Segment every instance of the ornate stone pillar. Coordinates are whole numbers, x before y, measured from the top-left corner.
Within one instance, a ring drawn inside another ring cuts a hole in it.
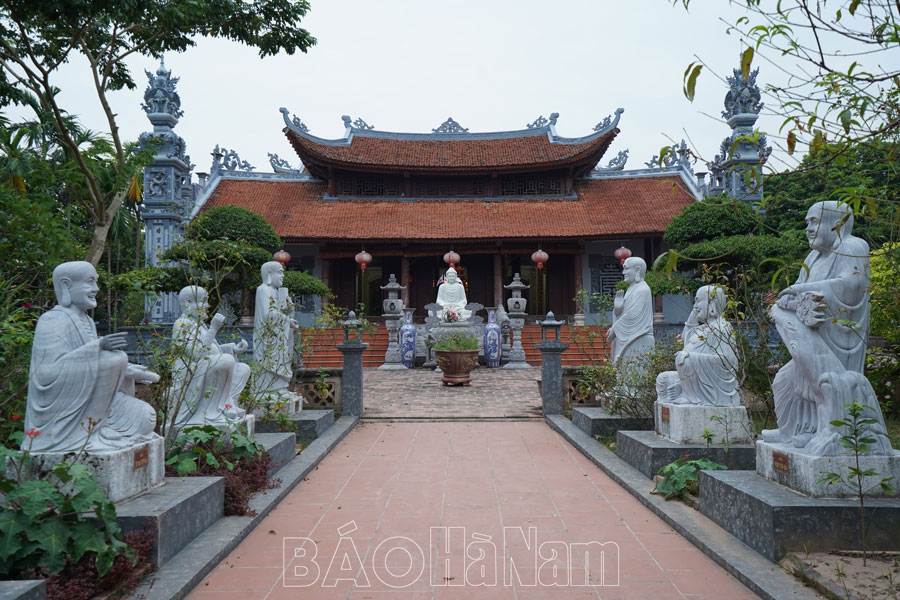
[[[531,287],[521,281],[519,273],[515,273],[513,281],[504,288],[512,290],[512,297],[507,300],[510,327],[512,336],[512,346],[509,353],[509,362],[501,368],[508,369],[530,369],[531,367],[525,360],[525,352],[521,340],[521,334],[525,323],[527,299],[522,298],[522,291]]]
[[[385,317],[385,323],[388,334],[388,346],[385,356],[384,364],[378,367],[379,370],[405,370],[406,368],[401,361],[401,352],[398,340],[398,334],[403,313],[404,303],[398,298],[398,294],[406,288],[397,282],[394,274],[390,274],[388,284],[380,288],[386,290],[389,298],[383,300],[383,313]]]
[[[338,344],[337,348],[343,355],[343,363],[341,389],[342,393],[341,406],[342,416],[352,416],[361,417],[363,413],[363,378],[362,355],[369,345],[362,342],[359,322],[356,318],[355,312],[351,311],[348,316],[348,320],[342,323],[343,329],[343,344]]]
[[[542,356],[541,379],[542,407],[544,415],[559,415],[564,413],[564,397],[561,358],[562,354],[570,345],[560,341],[560,328],[566,321],[556,321],[553,312],[548,312],[546,320],[538,322],[542,329],[542,341],[535,346],[541,351]]]

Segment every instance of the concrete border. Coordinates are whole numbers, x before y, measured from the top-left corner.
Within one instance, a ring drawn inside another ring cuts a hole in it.
[[[560,434],[571,444],[646,507],[757,595],[766,600],[813,600],[820,597],[792,576],[742,542],[732,536],[697,511],[679,502],[667,502],[657,495],[651,495],[652,482],[639,472],[562,416],[551,415],[544,418],[549,426]]]
[[[235,548],[324,457],[359,423],[359,417],[343,416],[292,460],[273,474],[282,480],[281,487],[256,494],[250,499],[250,509],[256,511],[256,515],[251,517],[222,517],[203,532],[167,563],[153,573],[132,592],[130,597],[146,600],[181,600]]]

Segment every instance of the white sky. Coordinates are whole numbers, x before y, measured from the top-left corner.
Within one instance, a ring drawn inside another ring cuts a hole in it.
[[[682,94],[683,72],[697,54],[722,77],[738,64],[741,45],[736,35],[727,35],[724,20],[733,22],[741,13],[723,0],[693,0],[690,13],[666,0],[561,0],[552,3],[529,0],[311,0],[311,10],[303,24],[319,41],[309,52],[260,59],[254,49],[223,40],[202,40],[186,53],[166,55],[166,64],[181,80],[178,86],[184,114],[176,130],[185,140],[197,172],[209,171],[211,149],[217,144],[235,150],[258,170],[269,171],[267,152],[277,153],[296,166],[299,162],[281,131],[280,105],[299,116],[320,137],[339,138],[344,132],[341,116],[361,117],[381,131],[429,132],[450,116],[472,132],[520,129],[539,116],[559,111],[558,134],[569,137],[588,135],[595,124],[619,107],[624,107],[619,135],[601,165],[626,148],[631,149],[627,168],[640,168],[662,146],[685,138],[705,160],[711,160],[729,129],[719,117],[726,86],[704,68],[693,105]],[[58,79],[64,105],[91,129],[106,130],[85,65],[74,63],[65,68]],[[140,107],[146,82],[142,69],[156,70],[157,63],[144,56],[131,61],[139,88],[110,95],[124,138],[133,139],[151,127]],[[763,115],[757,126],[773,135],[781,123]],[[773,82],[775,68],[762,62],[758,83]]]

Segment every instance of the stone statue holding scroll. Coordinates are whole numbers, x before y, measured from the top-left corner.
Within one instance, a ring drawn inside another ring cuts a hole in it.
[[[237,360],[236,356],[247,349],[247,343],[244,339],[237,343],[217,344],[216,334],[225,322],[224,314],[215,314],[208,327],[205,323],[208,311],[207,291],[200,286],[187,286],[180,291],[178,298],[182,313],[173,325],[172,344],[176,352],[176,358],[172,370],[172,387],[170,391],[170,404],[179,406],[176,426],[210,425],[226,427],[244,417],[245,411],[238,406],[238,399],[250,376],[250,366]]]
[[[293,352],[293,332],[300,326],[293,316],[293,303],[289,297],[287,288],[283,287],[284,273],[281,263],[274,261],[264,263],[261,268],[262,284],[257,288],[254,321],[253,341],[254,345],[254,359],[259,368],[252,383],[254,396],[262,397],[277,397],[295,400],[300,398],[288,390],[293,374],[292,360]]]
[[[865,427],[867,436],[876,440],[869,445],[870,454],[888,454],[892,452],[879,405],[871,386],[863,374],[869,321],[868,264],[869,247],[865,241],[852,235],[853,213],[849,207],[834,201],[814,203],[806,215],[806,234],[811,248],[796,283],[783,290],[771,311],[776,327],[792,358],[776,375],[772,385],[778,429],[762,431],[763,441],[789,444],[812,455],[833,456],[844,452],[839,443],[842,432],[829,422],[846,418],[846,404],[856,402],[866,407],[863,417],[877,421]]]
[[[607,340],[611,345],[611,359],[615,364],[619,364],[641,354],[652,351],[654,346],[653,327],[653,303],[651,291],[644,279],[646,264],[642,258],[631,257],[625,260],[623,267],[624,278],[630,285],[626,291],[619,290],[614,298],[613,323],[607,333]]]
[[[156,410],[134,396],[134,382],[155,383],[160,376],[139,365],[130,364],[124,350],[127,344],[125,332],[98,337],[95,324],[87,312],[97,306],[98,274],[90,262],[74,261],[60,264],[53,271],[52,280],[58,304],[39,318],[35,331],[31,359],[25,421],[25,430],[36,429],[41,434],[26,440],[25,445],[33,452],[77,452],[83,448],[89,452],[103,452],[127,449],[155,439]]]
[[[451,312],[457,316],[455,320],[466,321],[471,317],[471,311],[465,309],[468,303],[464,286],[458,279],[456,270],[451,266],[445,273],[446,281],[439,285],[436,302],[443,307],[439,314],[434,315],[443,321],[448,320],[448,316]]]
[[[727,303],[727,295],[722,287],[707,285],[697,290],[693,309],[685,324],[683,332],[684,347],[675,357],[676,371],[661,372],[657,379],[658,401],[666,403],[723,406],[740,406],[740,400],[736,375],[738,363],[735,347],[735,336],[731,325],[723,316]]]

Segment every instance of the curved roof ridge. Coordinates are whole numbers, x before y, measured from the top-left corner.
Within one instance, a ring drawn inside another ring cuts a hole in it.
[[[335,139],[322,138],[309,133],[308,127],[296,116],[290,117],[288,109],[281,106],[280,111],[287,129],[318,144],[333,146],[349,145],[355,137],[395,140],[422,141],[476,141],[546,136],[550,144],[585,144],[597,139],[617,128],[623,108],[616,109],[614,119],[611,115],[594,127],[594,132],[585,136],[573,138],[556,135],[555,123],[559,113],[553,113],[553,118],[542,125],[528,125],[524,129],[490,132],[470,132],[466,129],[450,133],[442,132],[437,129],[430,133],[395,132],[380,130],[369,127],[361,128],[348,123],[344,137]],[[458,125],[451,117],[445,121]],[[349,116],[344,122],[349,122]]]

